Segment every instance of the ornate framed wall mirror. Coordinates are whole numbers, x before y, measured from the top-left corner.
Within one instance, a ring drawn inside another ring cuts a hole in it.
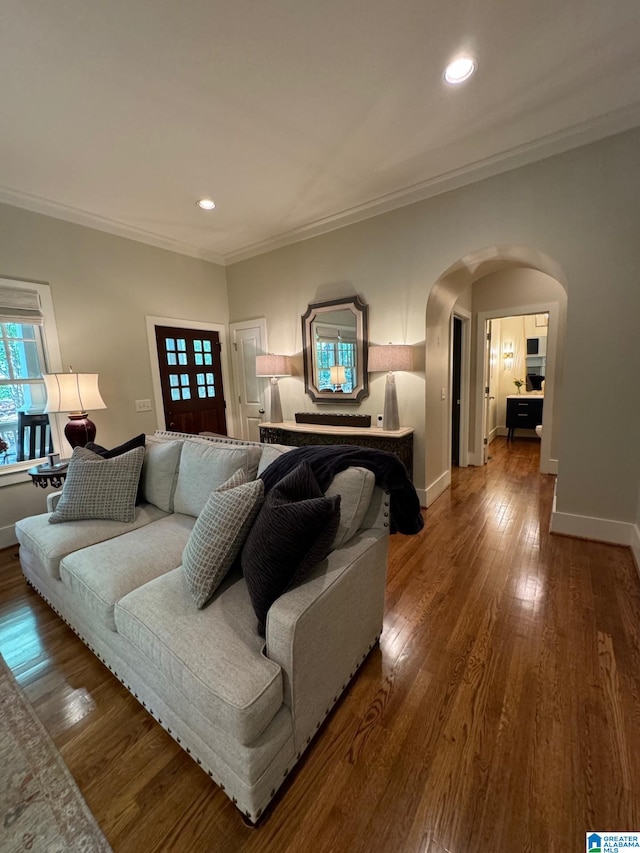
[[[305,390],[315,403],[356,404],[368,395],[367,353],[368,349],[368,306],[356,296],[348,298],[310,304],[302,319]]]

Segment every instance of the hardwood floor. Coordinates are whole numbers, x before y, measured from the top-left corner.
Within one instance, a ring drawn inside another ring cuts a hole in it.
[[[547,534],[555,477],[537,473],[539,444],[533,440],[492,443],[493,458],[486,468],[454,470],[453,486],[427,510],[425,530],[417,537],[392,536],[384,635],[257,830],[244,826],[238,811],[21,579],[15,548],[0,552],[0,649],[52,736],[116,853],[167,851],[358,853],[459,853],[529,851],[568,853],[583,850],[586,830],[640,831],[640,584],[629,549]]]

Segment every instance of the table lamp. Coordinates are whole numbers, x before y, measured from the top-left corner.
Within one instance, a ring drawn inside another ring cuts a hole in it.
[[[289,356],[272,354],[260,355],[256,357],[256,377],[269,377],[271,381],[270,410],[269,421],[273,423],[280,423],[283,421],[278,380],[279,377],[291,376],[291,361]]]
[[[342,391],[341,386],[347,381],[345,365],[334,365],[329,368],[330,374],[330,384],[334,387],[334,391]]]
[[[397,345],[390,344],[379,346],[373,346],[369,348],[368,372],[387,372],[383,419],[383,430],[399,430],[399,417],[395,379],[393,371],[402,370],[410,372],[413,368],[413,360],[412,347],[408,345]]]
[[[71,447],[84,446],[96,438],[96,425],[88,418],[87,411],[107,408],[98,389],[98,374],[89,374],[75,373],[71,371],[67,373],[43,374],[47,395],[47,402],[44,412],[49,413],[65,412],[69,414],[69,420],[65,426],[64,433]]]

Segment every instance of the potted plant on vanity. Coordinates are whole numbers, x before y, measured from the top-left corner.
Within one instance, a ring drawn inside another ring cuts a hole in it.
[[[521,394],[521,387],[526,384],[524,379],[515,379],[514,381],[514,385],[516,386],[518,395],[519,394]]]

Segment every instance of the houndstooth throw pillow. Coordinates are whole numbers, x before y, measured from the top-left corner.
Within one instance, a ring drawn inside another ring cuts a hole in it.
[[[99,519],[130,522],[135,520],[135,504],[137,491],[144,455],[144,447],[139,447],[114,458],[106,459],[91,451],[81,447],[75,447],[68,467],[66,479],[56,509],[49,517],[49,523],[56,523],[86,519]]]
[[[264,495],[263,481],[259,479],[244,483],[244,473],[241,469],[210,495],[195,523],[182,555],[183,567],[188,585],[197,607],[201,610],[211,597],[230,569],[242,546],[260,508]]]

